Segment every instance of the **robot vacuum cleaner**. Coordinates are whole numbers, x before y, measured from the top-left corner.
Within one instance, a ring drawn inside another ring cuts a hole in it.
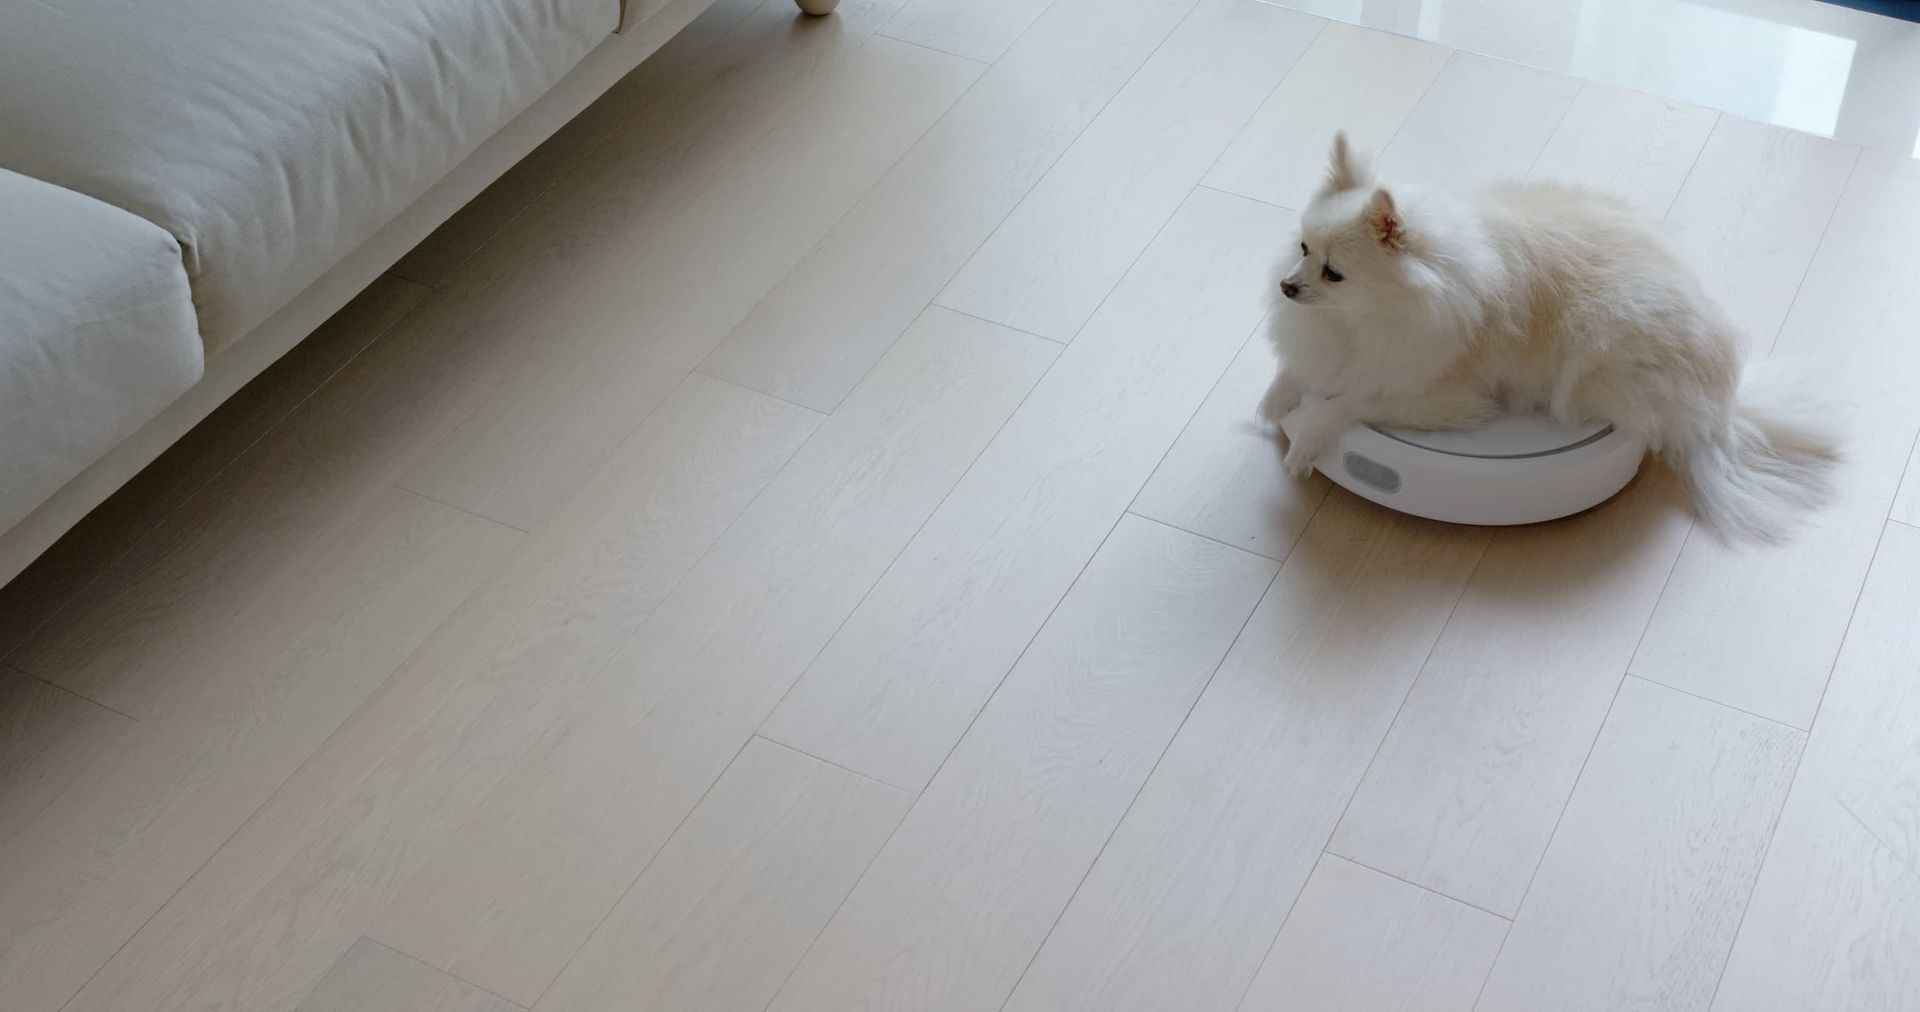
[[[1644,446],[1605,423],[1568,427],[1541,413],[1503,416],[1474,431],[1432,432],[1360,426],[1348,430],[1334,450],[1316,464],[1336,484],[1360,496],[1397,511],[1440,521],[1473,525],[1516,525],[1548,521],[1584,511],[1612,497],[1633,478],[1644,454]]]

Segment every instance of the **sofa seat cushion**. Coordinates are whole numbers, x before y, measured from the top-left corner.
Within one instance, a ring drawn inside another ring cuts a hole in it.
[[[0,531],[13,526],[68,481],[175,400],[201,377],[203,359],[188,282],[177,242],[164,230],[119,208],[45,182],[0,169]]]
[[[259,324],[375,231],[567,72],[616,27],[617,0],[61,0],[0,5],[0,165],[95,197],[157,223],[181,243],[206,349],[216,351]]]

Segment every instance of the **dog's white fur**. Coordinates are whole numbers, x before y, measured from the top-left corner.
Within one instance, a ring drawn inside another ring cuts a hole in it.
[[[1285,464],[1297,475],[1306,474],[1346,427],[1361,422],[1430,429],[1469,428],[1502,410],[1545,410],[1566,422],[1605,420],[1642,439],[1683,475],[1702,518],[1722,533],[1764,538],[1781,536],[1799,511],[1822,500],[1837,446],[1816,412],[1805,408],[1777,369],[1743,372],[1740,337],[1685,264],[1622,203],[1584,190],[1545,182],[1502,185],[1469,202],[1427,193],[1392,195],[1351,152],[1343,134],[1335,142],[1328,180],[1302,215],[1302,254],[1285,263],[1271,334],[1283,365],[1260,408],[1262,419],[1291,436]]]

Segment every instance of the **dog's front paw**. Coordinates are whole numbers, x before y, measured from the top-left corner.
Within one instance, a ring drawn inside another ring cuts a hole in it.
[[[1277,429],[1283,419],[1298,408],[1303,398],[1303,388],[1282,371],[1276,376],[1259,405],[1258,414],[1259,420],[1268,428]]]
[[[1318,462],[1332,450],[1344,427],[1344,421],[1323,400],[1309,399],[1306,403],[1287,416],[1283,428],[1289,439],[1283,462],[1289,473],[1296,478],[1304,478],[1310,475]]]
[[[1321,454],[1314,451],[1312,447],[1297,438],[1292,438],[1284,456],[1284,464],[1288,474],[1297,479],[1304,479],[1311,475]]]

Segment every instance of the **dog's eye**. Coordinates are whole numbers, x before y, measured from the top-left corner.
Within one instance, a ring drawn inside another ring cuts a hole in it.
[[[1300,245],[1302,255],[1310,255],[1310,252],[1306,243],[1302,242]]]
[[[1333,283],[1337,283],[1344,280],[1344,275],[1332,268],[1330,264],[1324,264],[1321,273],[1321,277],[1328,282]]]

